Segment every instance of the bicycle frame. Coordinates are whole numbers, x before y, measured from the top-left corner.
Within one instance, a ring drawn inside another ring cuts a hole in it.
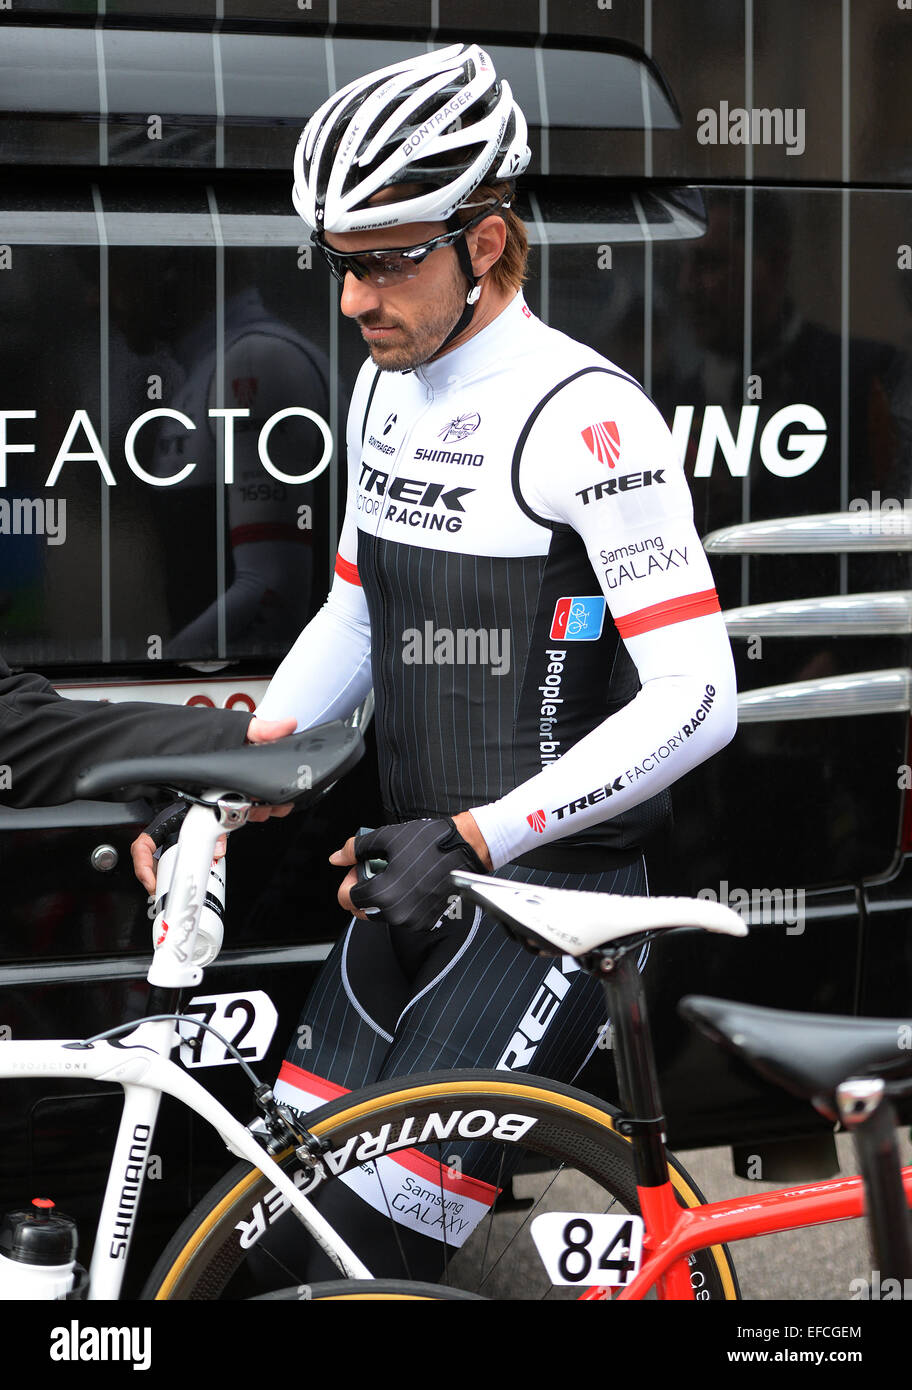
[[[616,1053],[622,1115],[617,1130],[631,1139],[636,1165],[638,1194],[645,1226],[643,1263],[637,1275],[615,1295],[620,1300],[642,1300],[654,1287],[660,1299],[693,1299],[699,1296],[692,1286],[687,1258],[692,1252],[752,1237],[864,1216],[865,1190],[862,1177],[829,1180],[686,1208],[680,1206],[667,1176],[664,1125],[643,987],[629,944],[618,948],[608,946],[598,953],[610,1017],[618,1038]],[[902,1185],[907,1206],[912,1205],[912,1167],[902,1168]],[[580,1297],[591,1301],[611,1297],[608,1289],[595,1286]]]
[[[684,1208],[678,1206],[669,1183],[668,1194],[674,1211],[656,1191],[640,1191],[649,1249],[638,1274],[616,1296],[618,1300],[642,1300],[654,1286],[659,1286],[659,1297],[696,1298],[686,1264],[679,1263],[694,1251],[753,1237],[864,1216],[865,1193],[862,1178],[853,1177],[807,1184],[801,1188],[779,1189],[768,1193]],[[675,1292],[662,1291],[662,1283],[676,1267],[684,1271],[687,1283]],[[903,1168],[903,1185],[908,1203],[912,1206],[912,1167]],[[608,1296],[604,1289],[595,1288],[582,1295],[583,1299],[600,1299]]]
[[[204,1087],[168,1057],[179,1040],[173,1021],[139,1021],[135,1029],[116,1042],[68,1040],[5,1042],[0,1047],[0,1078],[43,1077],[91,1079],[123,1086],[124,1104],[96,1233],[87,1297],[91,1300],[118,1299],[142,1193],[147,1161],[162,1094],[167,1093],[188,1106],[217,1130],[230,1152],[259,1168],[346,1277],[372,1278],[370,1272],[299,1191],[247,1128],[234,1118]],[[198,985],[204,972],[192,962],[208,876],[219,834],[243,824],[251,804],[214,792],[203,798],[208,804],[191,806],[182,825],[168,903],[168,923],[147,975],[154,999],[171,1005],[167,1012],[177,1012],[177,995],[185,988]]]

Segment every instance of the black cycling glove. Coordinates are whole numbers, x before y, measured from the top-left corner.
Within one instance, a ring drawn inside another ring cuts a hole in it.
[[[169,843],[175,843],[183,821],[189,808],[188,802],[181,800],[175,800],[157,812],[153,819],[144,829],[144,833],[150,836],[158,849],[166,848]]]
[[[386,860],[386,867],[351,889],[351,901],[360,910],[379,915],[389,925],[428,930],[434,928],[451,904],[454,894],[449,875],[452,869],[466,869],[482,873],[487,872],[471,845],[463,838],[450,817],[412,821],[383,827],[355,837],[354,852],[359,861]]]

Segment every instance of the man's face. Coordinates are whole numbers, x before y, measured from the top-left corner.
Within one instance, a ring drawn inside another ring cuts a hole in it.
[[[418,267],[414,278],[381,289],[366,279],[358,280],[351,272],[346,275],[340,302],[343,313],[357,322],[374,363],[384,371],[407,371],[429,360],[444,342],[462,313],[468,288],[453,247],[443,247],[429,254]],[[422,222],[364,232],[327,234],[326,243],[333,249],[348,253],[418,245],[444,234],[446,227],[441,222]]]

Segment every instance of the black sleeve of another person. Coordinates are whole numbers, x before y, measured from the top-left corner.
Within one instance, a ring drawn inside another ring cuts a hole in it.
[[[96,762],[148,754],[196,753],[242,746],[251,717],[248,712],[218,711],[205,708],[143,703],[112,703],[69,700],[58,695],[46,679],[35,673],[13,674],[0,655],[0,805],[19,808],[63,803],[74,798],[74,781],[81,771]]]

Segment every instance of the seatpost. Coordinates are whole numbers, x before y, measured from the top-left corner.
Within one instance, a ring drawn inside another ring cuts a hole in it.
[[[888,1278],[901,1280],[912,1279],[912,1229],[901,1176],[901,1164],[896,1137],[896,1115],[882,1078],[853,1078],[841,1084],[835,1093],[841,1119],[852,1135],[864,1183],[873,1259],[883,1281]]]
[[[668,1179],[665,1151],[665,1127],[643,984],[636,960],[644,942],[638,939],[618,946],[604,947],[599,952],[598,975],[604,986],[612,1032],[621,1106],[625,1116],[618,1123],[618,1130],[633,1141],[638,1186],[649,1187],[663,1185]]]

